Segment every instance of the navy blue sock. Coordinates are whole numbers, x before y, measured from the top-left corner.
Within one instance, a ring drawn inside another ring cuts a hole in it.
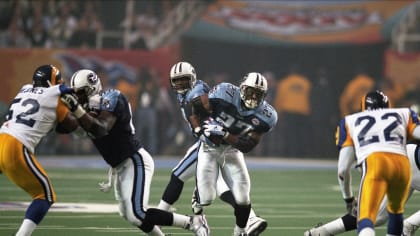
[[[33,221],[34,223],[39,224],[47,213],[49,209],[52,204],[46,200],[42,199],[34,199],[26,211],[25,218],[25,219],[29,219]]]
[[[401,214],[395,214],[389,213],[389,217],[388,224],[387,233],[391,235],[400,235],[402,234],[403,224],[403,215]]]
[[[360,220],[357,225],[358,225],[357,228],[358,233],[360,233],[361,230],[365,228],[370,228],[374,229],[374,225],[372,221],[369,219],[365,218],[365,219]]]

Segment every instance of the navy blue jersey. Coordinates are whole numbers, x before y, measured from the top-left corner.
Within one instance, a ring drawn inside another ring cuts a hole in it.
[[[223,125],[226,130],[235,135],[244,135],[252,131],[263,133],[269,132],[277,123],[277,113],[273,107],[264,100],[256,109],[248,109],[243,106],[240,96],[240,91],[237,86],[227,83],[221,83],[214,87],[209,93],[209,100],[212,111],[211,117]]]
[[[115,167],[127,158],[132,156],[141,146],[138,140],[136,140],[134,135],[135,133],[134,127],[132,123],[132,114],[130,105],[127,99],[120,91],[114,89],[110,89],[100,93],[101,97],[100,110],[107,111],[113,113],[117,118],[116,122],[108,134],[102,137],[92,139],[94,144],[107,163],[113,167]]]
[[[210,88],[205,82],[201,80],[197,80],[196,84],[195,84],[194,88],[193,88],[184,94],[177,94],[177,99],[181,109],[184,119],[188,122],[189,122],[187,118],[191,116],[192,110],[191,106],[193,106],[192,101],[196,98],[200,97],[201,95],[206,94],[209,92]],[[201,120],[204,116],[208,116],[208,114],[197,114]]]

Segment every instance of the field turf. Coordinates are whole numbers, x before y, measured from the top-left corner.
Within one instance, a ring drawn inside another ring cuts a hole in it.
[[[345,205],[341,197],[336,177],[336,170],[331,168],[320,169],[250,169],[252,184],[251,198],[255,211],[267,220],[269,226],[262,236],[301,236],[305,230],[321,222],[326,222],[342,215],[345,210]],[[143,235],[138,229],[130,225],[115,212],[109,213],[71,212],[50,211],[36,230],[33,236],[79,236],[116,235],[120,236],[131,235]],[[58,203],[96,203],[115,204],[113,192],[103,193],[99,191],[98,182],[106,180],[106,169],[46,168],[55,188],[58,198]],[[216,202],[205,210],[211,229],[211,236],[231,236],[234,225],[233,208],[217,199]],[[13,235],[20,224],[24,214],[23,210],[5,210],[4,206],[0,204],[0,235]],[[0,175],[0,203],[21,202],[30,202],[29,196],[20,189],[9,182],[4,175]],[[170,169],[156,169],[152,184],[150,204],[157,205],[170,176]],[[181,198],[175,206],[178,213],[187,214],[191,213],[190,205],[193,183],[191,179],[186,184]],[[420,198],[414,194],[408,202],[405,217],[420,208]],[[171,227],[165,227],[164,232],[171,235],[193,235],[190,232]],[[385,235],[385,226],[377,228],[378,235]],[[358,179],[356,175],[353,182],[356,191]],[[341,235],[356,235],[355,231]]]

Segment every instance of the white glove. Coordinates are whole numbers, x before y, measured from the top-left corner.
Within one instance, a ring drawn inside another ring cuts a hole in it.
[[[113,174],[112,168],[109,168],[108,173],[108,181],[107,183],[103,182],[98,183],[100,187],[100,191],[104,192],[105,193],[110,192],[108,191],[112,188]]]
[[[96,94],[92,96],[89,99],[88,106],[89,110],[93,111],[97,110],[96,111],[100,110],[101,96],[98,94]]]
[[[205,121],[205,123],[203,126],[203,133],[206,137],[210,137],[211,135],[222,136],[222,137],[226,135],[227,132],[226,131],[221,124],[216,121],[215,122],[212,118],[211,120]]]

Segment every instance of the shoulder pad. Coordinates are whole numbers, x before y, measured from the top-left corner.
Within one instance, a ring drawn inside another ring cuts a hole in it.
[[[274,128],[277,123],[278,118],[277,111],[269,104],[265,101],[264,101],[262,105],[262,109],[261,113],[263,116],[263,120],[270,126],[270,130]]]
[[[239,88],[236,86],[232,84],[228,83],[221,83],[213,87],[209,92],[209,99],[213,98],[217,98],[229,101],[234,97],[236,93],[239,93]]]
[[[409,109],[410,113],[410,116],[413,121],[413,123],[418,124],[416,125],[420,125],[420,122],[418,114],[413,110],[411,109]]]
[[[202,83],[197,83],[192,90],[187,93],[186,98],[187,101],[190,101],[197,97],[198,97],[209,92],[210,88],[205,82],[200,82]]]
[[[118,102],[119,94],[120,96],[120,91],[114,89],[110,89],[105,91],[100,94],[102,98],[101,100],[100,109],[101,110],[109,111],[110,112],[114,111],[115,108]]]
[[[21,89],[24,89],[33,88],[33,85],[31,84],[26,84],[24,85],[23,85]]]

